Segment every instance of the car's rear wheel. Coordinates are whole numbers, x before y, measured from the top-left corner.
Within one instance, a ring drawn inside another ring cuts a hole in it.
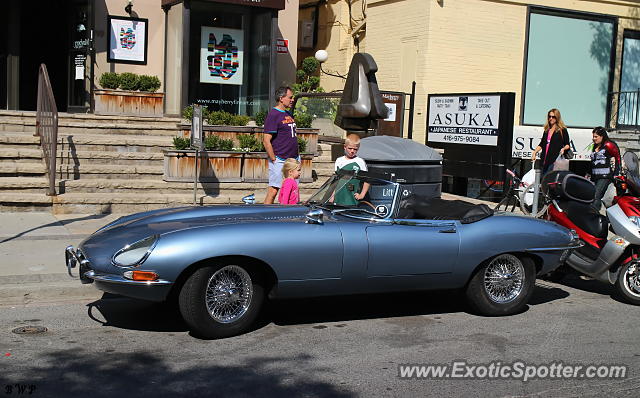
[[[488,260],[475,272],[467,286],[466,295],[469,303],[474,310],[482,315],[495,316],[514,314],[522,310],[533,293],[536,273],[533,261],[526,257],[519,257],[512,254],[501,254]]]
[[[631,261],[621,267],[621,269],[616,284],[616,288],[618,292],[624,300],[631,304],[640,305],[640,264],[635,261]]]
[[[223,338],[247,332],[252,327],[258,316],[264,300],[264,288],[259,274],[250,268],[243,265],[225,264],[198,268],[186,281],[179,294],[179,306],[181,314],[193,333],[198,336],[205,338]]]

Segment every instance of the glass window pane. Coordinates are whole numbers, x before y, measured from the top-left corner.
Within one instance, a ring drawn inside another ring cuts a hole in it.
[[[607,97],[611,70],[610,65],[613,40],[613,23],[534,13],[530,13],[530,20],[523,121],[527,124],[539,125],[544,124],[547,111],[552,108],[560,109],[564,120],[569,126],[589,126],[604,125],[606,117]]]
[[[620,90],[621,92],[617,100],[617,123],[620,125],[628,125],[635,124],[637,114],[638,100],[637,90],[640,90],[640,39],[629,37],[624,37]]]

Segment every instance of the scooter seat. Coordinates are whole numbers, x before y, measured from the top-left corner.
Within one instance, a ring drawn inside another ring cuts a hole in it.
[[[602,239],[606,239],[608,234],[608,219],[593,208],[591,205],[573,201],[560,201],[558,204],[560,208],[564,211],[569,219],[578,227],[594,237]]]

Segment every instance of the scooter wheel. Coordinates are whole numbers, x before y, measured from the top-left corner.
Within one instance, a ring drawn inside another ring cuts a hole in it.
[[[616,290],[622,297],[626,301],[631,304],[640,306],[640,264],[634,261],[631,261],[621,267],[619,275],[616,284]]]

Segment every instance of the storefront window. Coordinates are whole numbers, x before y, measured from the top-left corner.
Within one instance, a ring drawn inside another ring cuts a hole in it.
[[[523,124],[541,125],[545,122],[546,112],[552,108],[559,108],[566,123],[572,126],[590,127],[605,124],[608,95],[612,73],[611,62],[613,55],[613,42],[615,27],[613,20],[581,15],[566,15],[543,13],[533,10],[530,15],[525,90],[523,96],[524,105]]]
[[[190,37],[189,86],[189,103],[198,103],[207,106],[209,110],[222,110],[233,113],[253,115],[261,109],[267,109],[269,105],[270,54],[272,10],[223,4],[193,2],[191,8]]]
[[[624,31],[623,52],[620,87],[621,92],[617,99],[617,123],[620,125],[629,125],[635,123],[638,111],[638,92],[640,89],[640,32],[636,31]]]

